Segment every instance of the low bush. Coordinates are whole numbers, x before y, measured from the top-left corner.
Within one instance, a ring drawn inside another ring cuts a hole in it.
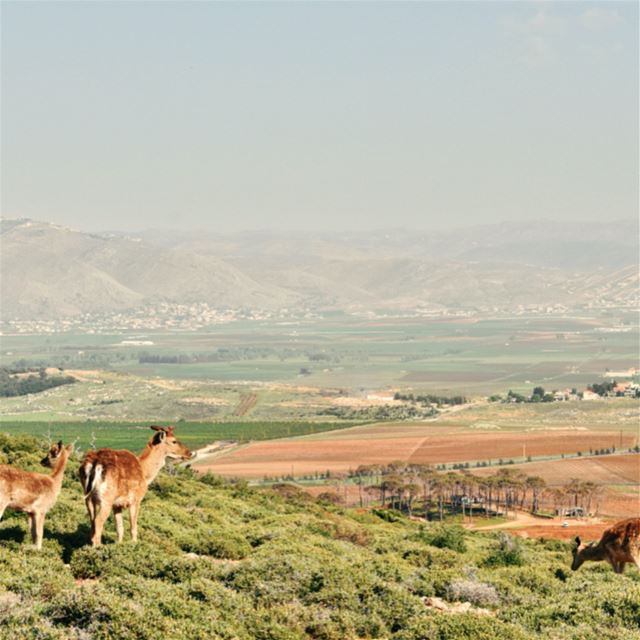
[[[500,566],[521,566],[524,562],[524,555],[521,543],[519,539],[504,533],[499,533],[498,544],[485,560],[484,565],[489,567]]]
[[[464,553],[467,548],[465,540],[465,531],[460,525],[437,525],[431,528],[422,528],[419,537],[421,539],[428,544],[443,549],[448,549],[460,553]]]
[[[453,601],[468,602],[479,607],[496,607],[500,602],[499,596],[494,586],[472,579],[456,579],[447,586],[446,594],[448,600]]]

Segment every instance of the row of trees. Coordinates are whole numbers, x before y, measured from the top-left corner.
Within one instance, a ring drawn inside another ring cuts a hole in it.
[[[419,395],[409,394],[404,394],[396,392],[393,399],[413,403],[420,404],[424,406],[431,405],[459,405],[464,404],[468,401],[464,396],[460,395],[450,396],[440,396],[432,394],[423,394]]]
[[[476,475],[467,470],[439,472],[430,465],[395,462],[388,465],[361,465],[351,475],[351,480],[357,484],[361,507],[372,500],[413,515],[417,504],[427,520],[435,513],[442,520],[446,511],[460,511],[464,516],[482,513],[487,516],[501,514],[507,515],[518,510],[528,509],[535,514],[551,506],[558,512],[574,507],[581,507],[586,514],[598,509],[601,489],[596,483],[572,480],[565,486],[549,487],[540,476],[529,476],[514,468],[501,468],[494,475],[482,476]]]

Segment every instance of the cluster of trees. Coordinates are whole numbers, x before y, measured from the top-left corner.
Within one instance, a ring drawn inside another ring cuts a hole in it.
[[[464,404],[468,401],[464,396],[458,395],[449,397],[430,394],[423,394],[419,395],[409,394],[404,394],[396,392],[393,399],[402,401],[420,404],[424,406],[433,405],[459,405]]]
[[[406,405],[399,406],[389,405],[383,405],[381,406],[372,406],[360,408],[355,408],[339,406],[326,408],[318,411],[318,415],[327,415],[346,420],[357,420],[376,421],[399,420],[421,419],[436,415],[439,411],[430,405],[426,406]]]
[[[9,397],[20,396],[40,392],[58,386],[74,383],[76,379],[71,376],[49,376],[46,371],[43,367],[30,373],[23,368],[17,370],[4,367],[0,367],[0,397]]]
[[[603,397],[609,396],[617,385],[617,382],[614,380],[607,382],[597,382],[590,384],[587,388],[591,391]]]
[[[540,386],[538,386],[533,389],[531,396],[527,396],[517,393],[510,389],[504,401],[508,402],[525,403],[530,402],[534,403],[541,402],[553,402],[555,399],[554,394],[550,392],[546,392],[544,388]],[[502,400],[501,396],[491,396],[490,400],[495,401]]]
[[[527,509],[534,513],[540,512],[545,504],[559,511],[571,507],[580,507],[588,514],[594,506],[597,512],[600,487],[594,483],[571,480],[566,486],[548,487],[544,479],[538,476],[529,476],[514,468],[500,468],[494,475],[478,476],[465,469],[459,471],[439,472],[430,465],[405,463],[399,461],[386,465],[362,465],[350,473],[350,479],[359,486],[359,499],[361,506],[372,500],[412,515],[418,506],[425,519],[430,519],[435,515],[443,519],[445,511],[451,512],[460,511],[463,515],[481,513],[485,515],[508,514],[518,509]]]

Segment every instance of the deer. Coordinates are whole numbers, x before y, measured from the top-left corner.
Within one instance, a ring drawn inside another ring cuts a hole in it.
[[[50,475],[22,470],[8,465],[0,465],[0,520],[7,507],[19,511],[29,514],[32,542],[38,550],[42,549],[45,516],[56,503],[61,490],[65,468],[73,449],[73,444],[65,446],[60,441],[50,447],[46,456],[41,460],[41,464],[46,467],[53,468]]]
[[[123,510],[128,508],[131,540],[136,543],[138,533],[137,522],[141,503],[151,482],[155,479],[168,458],[186,460],[193,456],[189,449],[175,438],[173,426],[163,427],[154,425],[149,427],[155,432],[142,452],[138,456],[127,450],[116,450],[105,448],[88,452],[84,457],[80,466],[79,474],[83,489],[85,502],[91,523],[91,545],[96,546],[101,545],[102,531],[109,514],[113,509],[118,543],[122,542],[124,537]]]
[[[622,574],[627,563],[634,563],[640,570],[640,517],[623,520],[604,531],[600,540],[597,544],[593,542],[587,545],[582,543],[578,535],[575,539],[576,545],[573,549],[573,561],[570,569],[575,571],[586,561],[598,561],[607,560],[611,565],[615,573]]]

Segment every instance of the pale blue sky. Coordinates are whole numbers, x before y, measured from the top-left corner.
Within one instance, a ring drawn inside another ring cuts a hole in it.
[[[628,3],[482,2],[288,3],[210,2],[2,2],[2,215],[33,217],[84,229],[170,227],[221,229],[277,228],[333,230],[396,226],[434,228],[519,219],[608,220],[635,216],[638,204],[638,4]]]

